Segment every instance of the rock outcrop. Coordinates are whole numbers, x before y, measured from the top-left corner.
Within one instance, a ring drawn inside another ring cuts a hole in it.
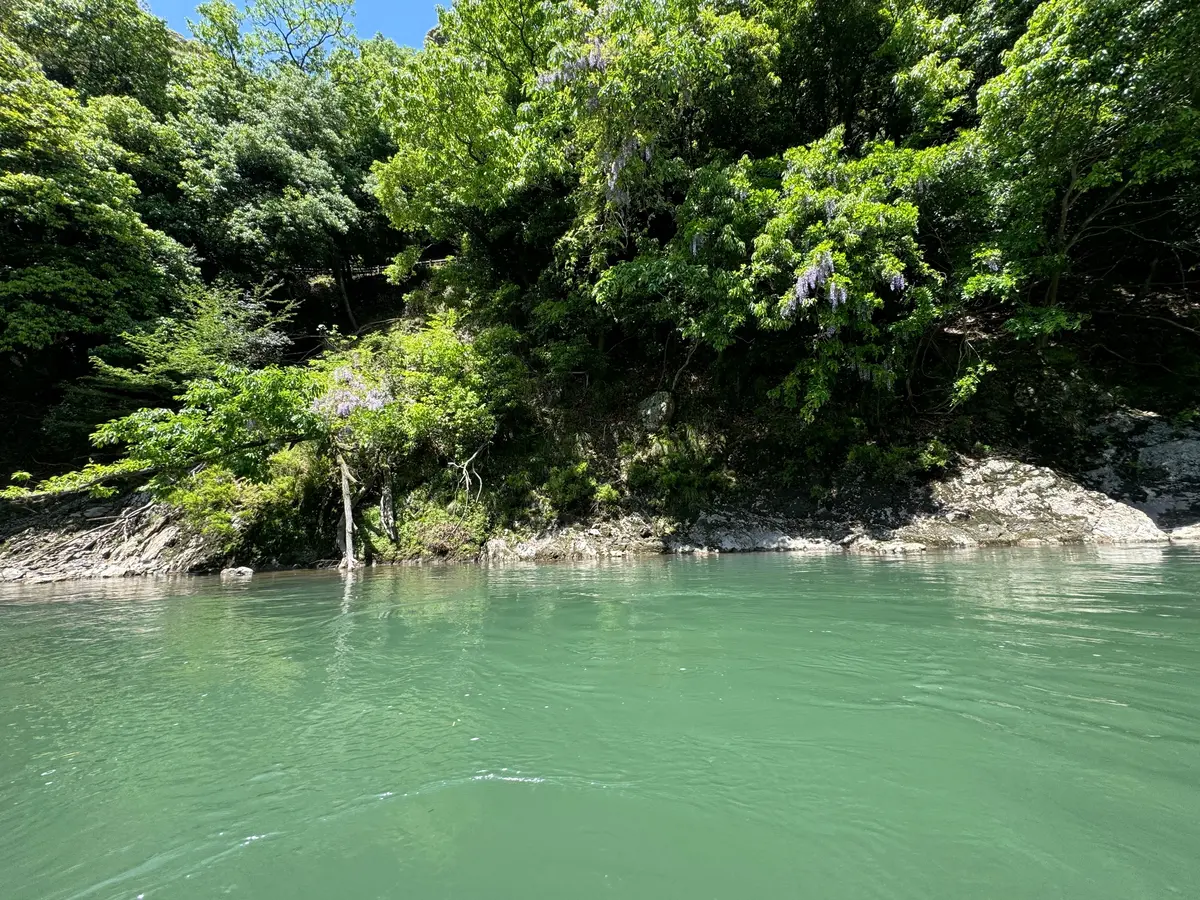
[[[529,561],[579,560],[657,554],[664,553],[669,525],[663,521],[632,515],[613,520],[565,527],[542,534],[528,537],[507,534],[489,540],[481,555],[482,561],[493,563]]]
[[[888,536],[892,539],[929,546],[960,547],[1062,543],[1140,543],[1164,541],[1167,537],[1144,512],[1099,492],[1088,489],[1049,469],[1006,459],[989,459],[981,461],[965,461],[957,473],[931,486],[931,510],[919,514]]]
[[[800,520],[788,520],[731,513],[706,515],[667,538],[667,548],[676,552],[737,552],[766,550],[871,553],[913,553],[929,549],[1081,543],[1149,543],[1166,541],[1167,537],[1144,512],[1077,483],[1049,469],[1002,458],[975,460],[962,458],[951,475],[914,490],[906,502],[881,508],[846,502],[821,516]]]
[[[638,418],[647,431],[652,432],[658,431],[670,423],[674,415],[675,409],[675,401],[670,391],[658,391],[640,402],[638,406]]]
[[[117,577],[153,574],[181,574],[215,569],[219,548],[187,526],[177,511],[137,494],[109,504],[81,497],[58,502],[51,510],[11,510],[4,526],[4,540],[0,547],[0,581],[42,582],[94,577]]]
[[[1123,408],[1093,426],[1092,433],[1102,445],[1092,469],[1082,474],[1084,483],[1126,503],[1145,513],[1175,541],[1200,541],[1200,429],[1185,424],[1175,424],[1153,413]]]
[[[729,512],[713,512],[702,515],[694,522],[671,535],[667,541],[667,549],[678,553],[781,551],[804,552],[833,552],[842,548],[830,535],[829,530],[812,521],[795,521],[756,514],[752,515]]]

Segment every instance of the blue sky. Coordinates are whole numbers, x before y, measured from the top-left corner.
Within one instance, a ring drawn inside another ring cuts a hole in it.
[[[380,32],[401,44],[417,47],[421,46],[425,33],[436,24],[436,0],[355,0],[355,27],[358,34],[365,37]],[[186,20],[195,17],[194,8],[200,0],[149,0],[150,9],[156,15],[166,19],[173,29],[183,34],[188,34]],[[443,5],[449,5],[449,0],[443,0]]]

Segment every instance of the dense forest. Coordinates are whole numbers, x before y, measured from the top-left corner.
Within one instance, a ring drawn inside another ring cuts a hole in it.
[[[1098,414],[1121,403],[1185,420],[1200,413],[1200,65],[1200,3],[1166,0],[457,0],[418,50],[354,34],[352,5],[342,0],[214,0],[200,5],[185,39],[132,0],[0,0],[0,406],[8,423],[6,503],[28,503],[60,492],[144,490],[180,509],[239,556],[285,563],[335,556],[338,540],[353,559],[473,554],[490,533],[635,510],[684,519],[710,504],[819,505],[842,478],[904,479],[993,448],[1068,467]]]

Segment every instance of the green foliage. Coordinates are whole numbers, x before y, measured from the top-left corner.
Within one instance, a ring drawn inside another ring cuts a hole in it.
[[[273,299],[274,287],[259,287],[244,291],[226,283],[219,282],[210,287],[192,287],[185,292],[181,307],[170,316],[159,317],[149,329],[123,335],[126,345],[141,358],[136,368],[116,366],[94,357],[93,361],[99,376],[137,387],[164,387],[175,390],[192,378],[214,378],[223,367],[256,368],[279,361],[281,354],[292,343],[285,330],[295,311],[296,302],[280,302]]]
[[[608,483],[601,483],[596,486],[594,493],[595,504],[600,508],[605,509],[615,507],[620,503],[622,498],[619,489],[613,485]]]
[[[47,76],[85,98],[113,95],[132,98],[159,115],[170,107],[167,91],[173,68],[172,37],[164,21],[146,12],[136,0],[8,0],[0,5],[0,30],[35,58]]]
[[[847,455],[845,468],[850,472],[873,481],[891,481],[907,477],[912,473],[914,466],[914,450],[908,447],[883,447],[873,443],[853,446]]]
[[[1057,304],[1062,280],[1096,240],[1118,233],[1136,240],[1156,218],[1166,216],[1181,201],[1181,182],[1193,179],[1200,154],[1200,126],[1193,108],[1200,85],[1195,66],[1185,61],[1200,35],[1200,10],[1186,0],[1159,2],[1048,0],[1034,11],[1028,28],[1005,57],[1005,70],[980,90],[980,127],[975,139],[988,170],[999,247],[1005,264],[1043,281],[1047,307]],[[1111,270],[1111,257],[1102,263]]]
[[[694,516],[706,504],[718,499],[736,486],[736,480],[722,459],[723,437],[705,435],[694,429],[684,427],[651,437],[647,446],[640,448],[625,448],[624,478],[634,496],[643,499],[655,510],[685,517]]]
[[[1062,331],[1079,329],[1086,317],[1082,314],[1072,313],[1057,306],[1045,307],[1022,306],[1018,308],[1016,314],[1004,323],[1004,330],[1023,340],[1038,339],[1051,336]]]
[[[995,365],[985,360],[981,360],[967,367],[964,373],[954,382],[952,390],[952,406],[956,407],[966,402],[978,392],[982,380],[990,373],[996,370]]]
[[[372,336],[324,359],[319,366],[325,389],[314,405],[328,433],[337,436],[337,442],[368,460],[367,465],[428,470],[428,463],[458,467],[469,490],[475,461],[497,433],[501,416],[517,402],[524,367],[508,352],[516,337],[507,329],[492,329],[473,336],[462,330],[454,313],[434,317],[426,326],[412,331],[400,329]]]
[[[297,447],[275,452],[266,462],[265,478],[240,477],[221,463],[200,466],[169,486],[161,495],[164,500],[182,511],[191,525],[202,533],[218,540],[227,554],[252,554],[259,557],[297,558],[296,551],[309,543],[304,517],[297,514],[305,508],[311,488],[311,458]]]
[[[180,285],[192,277],[186,253],[175,241],[145,226],[135,210],[137,190],[131,178],[117,169],[125,153],[111,140],[95,110],[80,104],[77,95],[46,78],[32,58],[6,38],[0,36],[0,225],[0,242],[5,248],[5,264],[0,270],[0,351],[42,350],[70,334],[115,336],[170,303]]]
[[[587,461],[580,461],[572,465],[553,467],[546,482],[539,492],[546,509],[546,519],[556,519],[564,515],[587,513],[595,501],[597,493],[597,482],[588,472],[589,467]]]
[[[940,440],[934,437],[920,451],[917,462],[920,469],[926,471],[946,469],[950,465],[952,458],[952,451]]]
[[[348,115],[346,99],[333,80],[310,77],[292,65],[258,78],[231,96],[236,105],[233,118],[224,106],[232,99],[219,82],[221,107],[195,106],[180,125],[189,146],[180,186],[193,213],[203,225],[199,237],[213,257],[254,278],[296,265],[340,268],[354,255],[350,248],[369,221],[373,200],[363,191],[364,163],[354,158],[363,152],[362,143],[380,139],[376,134],[359,132]]]
[[[369,557],[386,562],[435,558],[462,560],[476,558],[486,540],[491,522],[483,505],[459,498],[448,497],[428,488],[419,488],[404,496],[396,506],[395,539],[389,538],[381,522],[381,515],[378,508],[367,509],[359,537]]]
[[[247,510],[254,505],[256,491],[261,490],[261,484],[240,479],[227,469],[219,465],[204,467],[173,487],[166,497],[185,513],[189,521],[203,533],[220,539],[228,551],[236,548],[240,527],[245,522]]]
[[[919,209],[916,201],[923,182],[936,177],[941,154],[900,149],[890,144],[870,145],[858,159],[845,157],[841,133],[837,131],[809,146],[788,150],[779,208],[755,242],[752,272],[761,284],[785,288],[773,303],[760,300],[754,311],[769,328],[792,328],[794,323],[807,323],[812,349],[784,381],[777,393],[786,403],[799,405],[801,417],[809,420],[833,396],[839,374],[852,373],[862,380],[889,390],[915,342],[944,314],[938,298],[939,276],[925,261],[918,239]]]
[[[468,0],[439,11],[438,39],[390,73],[383,87],[383,108],[399,152],[376,167],[380,199],[392,222],[400,229],[441,239],[461,235],[466,209],[492,210],[542,172],[546,147],[533,133],[520,127],[523,106],[531,97],[532,81],[552,46],[550,9],[532,0]]]
[[[33,489],[109,489],[110,479],[144,477],[232,547],[306,545],[335,528],[343,472],[352,504],[381,556],[467,555],[501,519],[543,524],[628,503],[686,516],[737,488],[753,458],[789,490],[822,490],[837,467],[872,478],[915,477],[950,465],[949,443],[1022,441],[1034,423],[1087,417],[1012,410],[1015,383],[1067,383],[1054,369],[1085,372],[1117,397],[1155,397],[1177,412],[1200,378],[1194,273],[1200,262],[1198,5],[1187,0],[887,0],[662,0],[576,4],[513,0],[461,0],[446,9],[420,51],[353,37],[349,0],[211,0],[199,6],[191,40],[177,41],[133,0],[0,0],[0,346],[5,402],[72,459],[71,436],[92,425],[105,459]],[[640,446],[624,445],[638,399],[669,389],[680,409],[675,427]],[[394,531],[382,511],[392,490],[402,497]],[[287,526],[287,506],[303,507],[312,529]],[[410,292],[388,293],[378,272]]]
[[[20,471],[12,473],[10,477],[12,484],[1,491],[0,496],[6,499],[17,499],[48,495],[87,492],[93,497],[102,498],[114,496],[118,491],[108,483],[118,479],[143,478],[148,474],[136,460],[122,459],[114,462],[104,463],[90,462],[79,469],[38,481],[33,488],[27,486],[33,479],[31,473]]]
[[[98,447],[122,445],[129,464],[161,472],[160,484],[169,484],[202,463],[220,463],[236,476],[264,479],[268,462],[275,452],[288,444],[315,439],[324,433],[322,419],[312,407],[320,386],[311,370],[271,366],[255,371],[222,366],[213,378],[193,380],[180,397],[180,409],[144,409],[100,426],[92,438]]]
[[[911,478],[916,475],[934,473],[949,468],[953,457],[952,451],[939,438],[933,438],[920,447],[902,445],[884,446],[874,443],[859,444],[850,448],[846,458],[845,469],[848,473],[872,482],[882,483],[893,482]]]

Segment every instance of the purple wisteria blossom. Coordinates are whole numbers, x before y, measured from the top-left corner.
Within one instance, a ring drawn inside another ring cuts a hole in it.
[[[835,312],[840,305],[845,303],[847,298],[847,292],[844,286],[833,281],[829,281],[828,295],[831,307]]]
[[[893,292],[900,293],[906,289],[907,285],[906,279],[902,273],[896,273],[891,276],[890,281],[890,287]]]
[[[570,83],[589,72],[603,72],[607,69],[608,61],[603,52],[603,42],[599,36],[593,36],[587,46],[586,52],[580,57],[565,61],[556,71],[540,73],[535,81],[539,87],[546,88]]]
[[[634,136],[626,139],[618,150],[614,157],[605,165],[606,175],[606,195],[608,200],[618,205],[626,205],[630,199],[627,191],[620,187],[620,176],[630,161],[637,155],[639,150],[645,150],[643,156],[649,161],[649,147],[643,148],[638,138]]]
[[[815,296],[818,289],[827,281],[834,271],[832,256],[827,252],[823,252],[817,261],[807,269],[800,273],[795,284],[794,297],[799,303],[803,303]]]
[[[311,408],[314,413],[328,415],[346,420],[355,410],[362,408],[372,411],[380,411],[392,401],[392,397],[385,390],[368,386],[366,382],[350,367],[340,367],[332,372],[331,378],[335,386],[313,401]]]

